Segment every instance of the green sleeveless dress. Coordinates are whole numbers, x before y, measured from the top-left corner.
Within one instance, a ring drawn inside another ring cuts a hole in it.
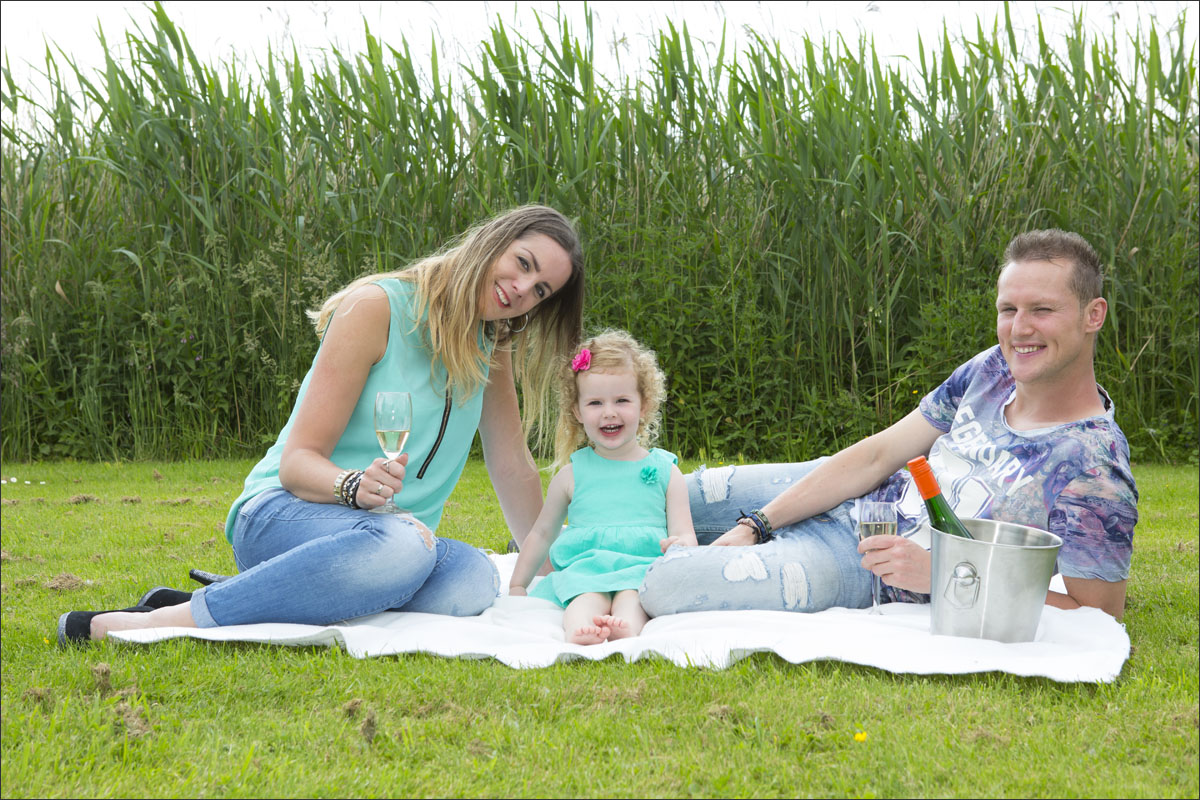
[[[650,564],[661,555],[660,542],[666,535],[666,493],[676,456],[657,447],[639,461],[619,461],[602,458],[589,447],[575,451],[570,459],[573,468],[574,490],[568,509],[567,527],[561,532],[548,553],[554,570],[535,584],[528,594],[565,606],[577,595],[589,592],[611,592],[639,588]]]

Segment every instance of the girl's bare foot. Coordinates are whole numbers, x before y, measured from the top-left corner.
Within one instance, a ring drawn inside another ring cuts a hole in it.
[[[614,625],[611,639],[625,638],[638,636],[648,621],[648,617],[642,607],[636,590],[623,590],[614,594],[610,618],[621,622],[619,627]]]
[[[574,633],[568,635],[567,639],[570,643],[586,645],[597,644],[602,643],[610,637],[611,631],[609,627],[597,625],[587,625],[579,627]]]
[[[598,625],[607,625],[612,629],[609,638],[611,640],[626,638],[637,635],[638,631],[634,630],[627,620],[618,616],[609,615],[597,616],[593,621]]]
[[[597,626],[611,628],[609,639],[622,638],[629,635],[625,629],[628,628],[628,622],[623,618],[609,614],[610,615],[598,615],[593,618],[593,623]]]

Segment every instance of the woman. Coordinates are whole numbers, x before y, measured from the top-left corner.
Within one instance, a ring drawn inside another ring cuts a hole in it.
[[[584,285],[581,246],[572,225],[558,212],[542,206],[526,206],[504,213],[466,233],[455,246],[401,270],[362,277],[331,297],[313,317],[322,341],[290,417],[275,443],[251,472],[225,523],[240,573],[231,579],[188,593],[165,589],[151,591],[137,607],[117,612],[68,612],[59,619],[59,642],[98,640],[114,630],[163,626],[202,627],[270,622],[323,624],[391,609],[460,615],[480,614],[497,596],[498,578],[493,564],[476,547],[434,536],[444,505],[464,467],[475,432],[480,433],[486,464],[511,531],[528,532],[542,507],[541,483],[528,449],[517,400],[514,374],[523,379],[527,423],[546,420],[552,366],[574,349],[580,337]],[[381,457],[372,419],[377,391],[410,391],[413,399],[413,428],[405,453],[391,461]],[[393,497],[414,515],[366,513]]]

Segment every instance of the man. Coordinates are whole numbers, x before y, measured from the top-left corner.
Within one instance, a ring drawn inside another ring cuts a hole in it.
[[[932,558],[924,546],[903,536],[879,536],[857,543],[854,508],[856,498],[897,502],[901,535],[915,529],[925,518],[924,506],[903,465],[917,455],[927,455],[945,495],[960,516],[1004,520],[1048,530],[1064,539],[1057,565],[1067,592],[1048,592],[1047,603],[1062,608],[1097,607],[1118,618],[1123,614],[1137,499],[1125,438],[1114,419],[1114,404],[1094,378],[1095,340],[1107,313],[1098,255],[1082,237],[1055,229],[1019,234],[1008,246],[997,286],[997,345],[965,363],[902,420],[826,459],[795,465],[766,465],[700,470],[687,477],[697,537],[714,547],[672,548],[648,572],[640,594],[649,615],[743,607],[817,612],[833,606],[862,607],[870,605],[870,572],[882,578],[884,601],[927,602]]]

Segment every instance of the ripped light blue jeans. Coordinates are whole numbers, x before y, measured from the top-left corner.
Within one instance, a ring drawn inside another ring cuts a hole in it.
[[[204,587],[192,594],[190,610],[199,628],[265,622],[326,624],[388,610],[397,610],[465,616],[481,614],[499,594],[499,576],[494,565],[483,551],[458,541],[438,537],[410,517],[371,513],[338,505],[305,501],[282,489],[270,489],[248,501],[240,510],[232,541],[239,574],[229,580]]]
[[[830,510],[776,531],[777,539],[766,544],[742,547],[673,547],[650,566],[639,592],[643,607],[651,617],[693,611],[748,609],[814,612],[834,607],[865,608],[871,604],[871,573],[861,566],[856,527],[850,515],[855,500],[849,500]],[[700,544],[705,546],[733,527],[742,513],[761,508],[817,466],[821,459],[797,464],[769,464],[700,469],[686,476],[694,527]]]

